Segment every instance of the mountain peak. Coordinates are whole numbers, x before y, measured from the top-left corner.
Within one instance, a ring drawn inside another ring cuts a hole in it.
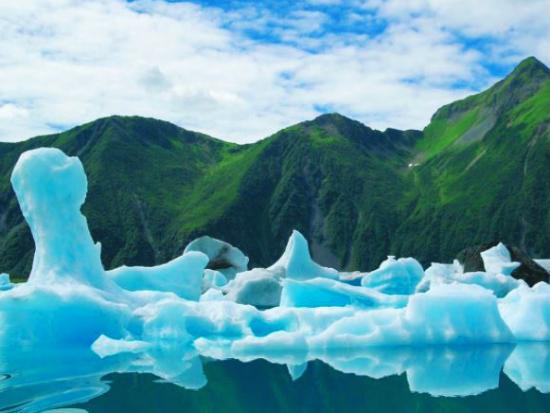
[[[516,67],[511,74],[517,73],[531,72],[530,73],[536,72],[540,72],[550,76],[550,69],[543,63],[534,56],[530,56],[521,61]]]
[[[508,76],[504,79],[503,83],[518,83],[525,84],[534,83],[538,84],[547,80],[550,79],[550,69],[544,64],[536,58],[531,56],[521,61]]]
[[[331,113],[325,113],[318,116],[309,122],[319,125],[335,124],[354,123],[360,123],[357,121],[340,114],[341,113],[333,112]]]

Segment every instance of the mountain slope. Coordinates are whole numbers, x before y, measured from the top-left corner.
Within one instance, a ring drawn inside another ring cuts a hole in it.
[[[396,252],[417,255],[423,259],[449,259],[458,251],[467,246],[500,240],[517,245],[535,255],[549,255],[550,218],[548,214],[550,203],[550,70],[535,59],[531,58],[523,62],[505,79],[484,92],[444,107],[435,114],[416,146],[415,160],[425,158],[409,175],[409,189],[404,199],[402,210],[403,220],[394,244]],[[422,239],[422,246],[417,243],[417,238]]]
[[[33,248],[32,238],[23,221],[9,183],[10,172],[21,151],[41,146],[54,146],[81,158],[89,179],[88,198],[83,208],[94,238],[103,244],[102,258],[106,266],[160,263],[180,253],[188,242],[204,233],[227,240],[247,252],[253,265],[269,265],[279,256],[293,227],[300,230],[310,239],[314,257],[323,264],[348,269],[372,269],[389,253],[416,256],[424,262],[449,260],[465,247],[500,240],[540,256],[550,256],[550,187],[550,70],[532,57],[522,62],[509,76],[484,92],[440,108],[424,131],[375,130],[337,114],[328,114],[287,128],[252,145],[231,144],[152,119],[117,116],[101,119],[60,134],[35,138],[21,143],[0,145],[0,269],[22,278],[29,272]]]
[[[151,264],[167,256],[158,247],[166,226],[193,188],[193,184],[235,145],[216,140],[193,132],[188,132],[169,123],[150,119],[111,117],[90,123],[61,134],[35,138],[25,142],[0,146],[0,236],[1,242],[0,267],[16,276],[28,274],[32,260],[33,242],[29,231],[23,220],[9,181],[12,168],[21,153],[26,150],[42,146],[58,147],[68,154],[79,156],[83,163],[89,180],[88,195],[83,210],[88,219],[94,238],[103,244],[102,257],[107,266],[142,263]]]

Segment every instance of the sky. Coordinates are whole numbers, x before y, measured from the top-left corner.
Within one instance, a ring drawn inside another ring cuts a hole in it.
[[[422,129],[438,107],[486,88],[507,73],[525,57],[533,56],[550,66],[550,0],[283,0],[275,1],[59,0],[0,0],[0,141],[17,141],[38,135],[58,132],[111,114],[155,117],[226,140],[241,143],[254,142],[292,124],[329,112],[338,112],[374,128]]]

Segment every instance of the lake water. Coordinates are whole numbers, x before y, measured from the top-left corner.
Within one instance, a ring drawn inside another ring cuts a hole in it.
[[[228,359],[216,360],[199,357],[192,349],[170,348],[157,349],[144,355],[121,354],[101,359],[89,350],[63,349],[3,349],[0,354],[0,412],[102,412],[352,412],[550,412],[550,348],[548,343],[513,346],[441,347],[409,349],[394,348],[334,351],[314,355],[279,353],[247,355],[245,360]]]

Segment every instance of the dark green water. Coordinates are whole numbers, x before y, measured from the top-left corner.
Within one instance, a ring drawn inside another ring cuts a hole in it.
[[[196,353],[178,348],[157,350],[141,355],[123,354],[101,358],[89,350],[61,349],[46,349],[27,351],[20,349],[3,349],[0,353],[0,412],[34,413],[43,411],[93,413],[120,412],[263,412],[500,412],[550,412],[550,352],[548,343],[512,346],[450,347],[406,349],[372,349],[318,353],[312,361],[300,363],[302,355],[278,353],[271,356],[272,362],[250,356],[253,361],[244,362],[233,359],[215,360],[201,358]]]
[[[205,365],[205,371],[209,381],[205,387],[197,391],[184,390],[168,383],[158,383],[153,375],[117,374],[106,377],[112,382],[109,392],[85,404],[77,405],[91,413],[110,412],[314,412],[538,412],[548,413],[550,409],[550,394],[543,394],[534,389],[524,392],[504,374],[500,374],[499,387],[476,396],[458,397],[434,397],[427,394],[410,392],[405,374],[377,379],[341,373],[318,361],[310,362],[307,370],[301,378],[293,382],[284,366],[270,364],[262,360],[245,363],[231,360]]]

